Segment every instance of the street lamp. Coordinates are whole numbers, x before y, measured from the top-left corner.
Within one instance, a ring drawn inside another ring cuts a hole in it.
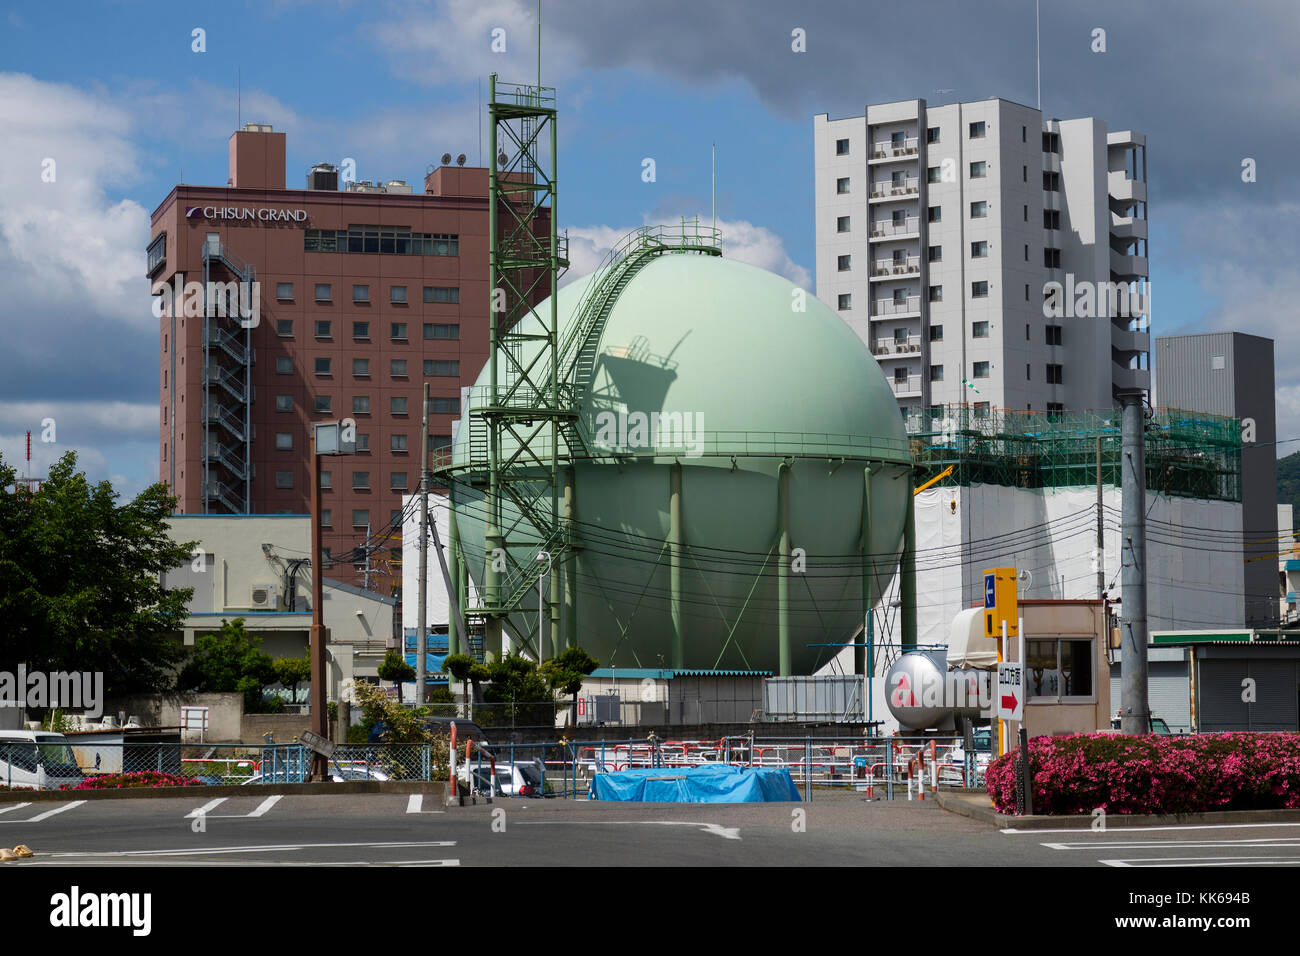
[[[326,690],[326,650],[328,634],[323,622],[323,566],[321,544],[321,493],[319,456],[324,455],[346,455],[355,453],[355,423],[351,418],[338,422],[313,423],[311,458],[311,507],[312,621],[309,640],[311,671],[311,695],[310,706],[312,732],[328,740],[328,696]],[[328,766],[324,755],[313,752],[312,779],[324,781],[327,776]]]
[[[544,633],[543,629],[545,613],[543,594],[543,587],[551,571],[552,553],[545,551],[539,551],[536,557],[537,562],[545,561],[548,569],[540,575],[538,581],[539,611],[538,652],[538,662],[539,666],[544,662]]]

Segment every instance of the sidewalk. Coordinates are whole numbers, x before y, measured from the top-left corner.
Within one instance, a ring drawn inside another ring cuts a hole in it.
[[[981,791],[939,790],[936,801],[941,808],[1002,829],[1033,830],[1075,829],[1083,831],[1094,829],[1094,817],[1088,816],[1015,815],[996,813],[987,794]],[[1300,823],[1300,810],[1259,810],[1255,811],[1221,811],[1183,815],[1140,815],[1106,814],[1104,830],[1172,825]]]

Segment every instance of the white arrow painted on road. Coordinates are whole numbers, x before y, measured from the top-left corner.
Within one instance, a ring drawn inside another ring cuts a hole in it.
[[[740,840],[739,828],[730,828],[715,824],[690,821],[533,821],[518,821],[513,825],[578,825],[583,826],[606,825],[660,825],[693,827],[704,832],[730,840]]]

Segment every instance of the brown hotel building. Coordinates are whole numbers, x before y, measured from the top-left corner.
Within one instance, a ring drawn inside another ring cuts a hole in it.
[[[313,167],[303,189],[285,188],[285,135],[250,124],[229,139],[229,183],[222,187],[178,185],[154,211],[147,269],[155,290],[185,282],[259,282],[258,315],[204,317],[202,307],[163,309],[160,324],[161,477],[179,498],[178,513],[306,514],[310,509],[310,422],[353,418],[357,424],[357,455],[322,459],[323,545],[335,561],[329,576],[361,585],[364,559],[353,560],[368,531],[386,538],[371,559],[371,587],[386,593],[399,582],[400,528],[384,533],[402,508],[402,496],[418,489],[422,385],[431,383],[430,448],[449,445],[463,386],[473,383],[488,353],[488,169],[441,166],[426,177],[423,194],[396,180],[384,186],[357,182],[340,191],[333,167]]]

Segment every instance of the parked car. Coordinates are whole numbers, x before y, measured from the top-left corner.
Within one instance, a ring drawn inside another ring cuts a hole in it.
[[[1163,718],[1153,716],[1151,719],[1152,733],[1156,735],[1175,735]],[[1113,731],[1121,731],[1121,718],[1118,714],[1111,719],[1110,728]]]
[[[39,790],[54,790],[66,785],[75,787],[83,781],[84,776],[63,734],[40,731],[12,730],[0,732],[0,784],[14,788],[27,788]]]
[[[462,762],[458,767],[458,777],[462,785],[469,787],[479,793],[501,796],[545,797],[541,761],[517,762],[512,766],[508,763],[497,762],[494,791],[490,765],[485,759],[481,766],[474,760],[467,766]]]

